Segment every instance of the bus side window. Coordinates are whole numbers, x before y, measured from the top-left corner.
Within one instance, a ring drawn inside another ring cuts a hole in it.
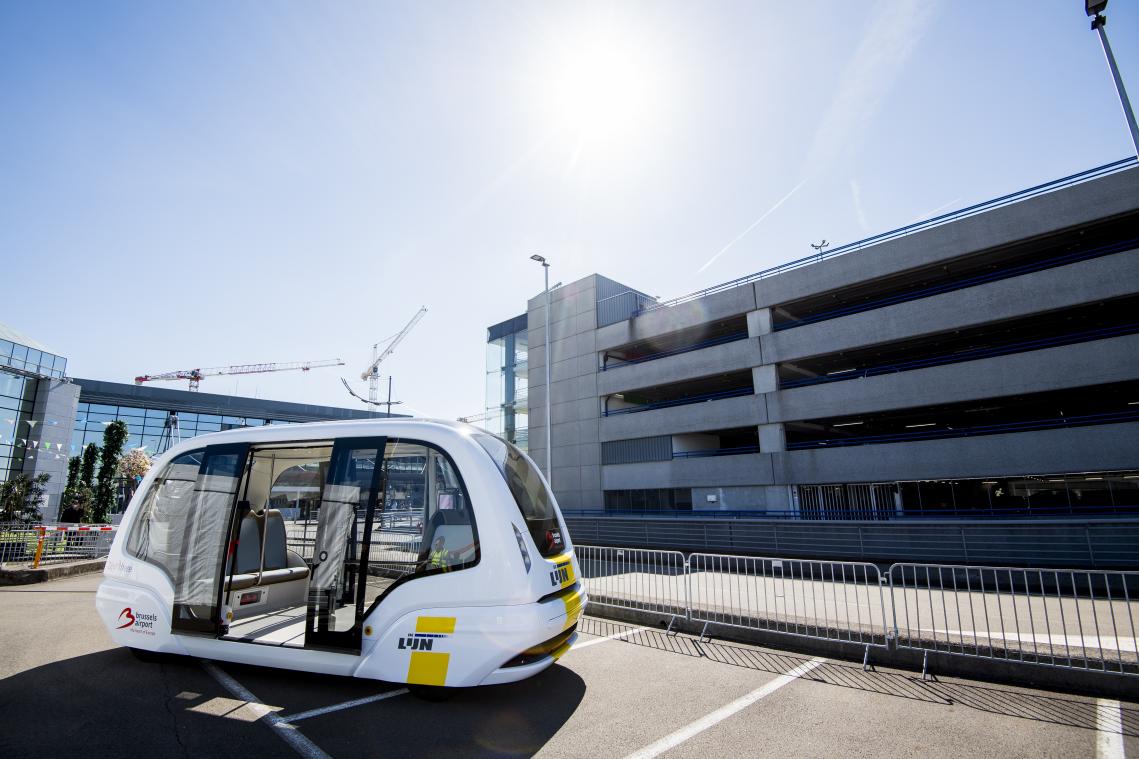
[[[180,456],[169,463],[153,482],[134,522],[125,548],[128,553],[144,561],[161,567],[172,577],[178,577],[182,559],[182,541],[204,450],[197,450]]]
[[[467,492],[454,465],[441,450],[415,441],[389,441],[385,454],[385,463],[387,488],[384,508],[388,515],[387,523],[394,526],[401,515],[418,535],[418,557],[404,572],[418,574],[437,570],[452,571],[473,565],[478,555],[477,534]],[[381,541],[389,544],[395,540],[394,536]]]

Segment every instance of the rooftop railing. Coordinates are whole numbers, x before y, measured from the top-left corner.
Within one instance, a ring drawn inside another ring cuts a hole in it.
[[[602,301],[608,311],[627,304],[633,307],[624,318],[631,318],[663,308],[677,305],[731,289],[806,266],[929,229],[1055,191],[1130,169],[1139,163],[1139,159],[1132,156],[1088,170],[1021,190],[840,246],[825,252],[804,257],[707,288],[664,301],[653,301],[639,294],[622,293]],[[611,315],[605,324],[617,321],[616,315]]]

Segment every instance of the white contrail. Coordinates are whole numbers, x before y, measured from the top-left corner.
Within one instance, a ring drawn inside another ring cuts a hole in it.
[[[908,222],[910,224],[932,217],[942,211],[958,203],[962,198],[958,197],[943,204],[922,214]]]
[[[852,178],[849,181],[853,203],[857,219],[861,227],[864,232],[869,230],[869,225],[867,220],[862,202],[860,185],[856,179]]]
[[[729,249],[742,239],[764,220],[775,211],[806,183],[808,179],[804,179],[782,198],[750,225],[741,233],[733,239],[696,271],[699,273],[705,270]]]

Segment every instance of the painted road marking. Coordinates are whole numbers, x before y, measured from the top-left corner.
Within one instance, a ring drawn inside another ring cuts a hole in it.
[[[1125,759],[1122,731],[1122,715],[1119,701],[1108,699],[1098,699],[1096,705],[1096,720],[1097,724],[1096,745],[1096,759]]]
[[[646,747],[630,755],[625,759],[651,759],[673,748],[773,693],[780,688],[826,662],[824,658],[814,658],[781,675],[759,688]]]
[[[610,640],[627,638],[638,634],[641,632],[651,628],[645,627],[639,627],[633,629],[594,639],[574,644],[570,650],[575,650],[606,642]]]
[[[1139,641],[1135,638],[1124,638],[1112,636],[1089,636],[1042,632],[1006,633],[982,630],[972,631],[932,628],[918,628],[918,632],[931,633],[935,635],[956,636],[961,637],[965,643],[970,643],[974,637],[979,642],[990,640],[1003,640],[1013,642],[1100,650],[1106,652],[1136,652]]]
[[[255,695],[215,664],[206,660],[202,666],[213,678],[235,697],[245,702],[276,734],[305,759],[332,759],[329,755],[302,734],[295,727],[257,699]]]
[[[282,718],[286,722],[291,723],[337,711],[380,701],[409,693],[408,689],[402,688],[375,695],[356,699],[291,715],[287,715]]]

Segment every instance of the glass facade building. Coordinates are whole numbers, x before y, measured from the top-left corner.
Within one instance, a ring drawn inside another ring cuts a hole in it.
[[[33,411],[37,379],[19,374],[0,370],[0,479],[6,479],[12,473],[22,472],[27,449],[27,440],[33,427]]]
[[[243,427],[260,426],[268,424],[292,424],[297,422],[261,417],[243,417],[133,406],[92,403],[80,401],[76,414],[70,455],[77,455],[88,444],[101,445],[105,428],[109,422],[119,420],[127,423],[128,435],[125,449],[142,448],[150,455],[162,452],[173,444],[198,435]]]
[[[142,448],[150,455],[163,452],[173,445],[199,435],[243,427],[383,417],[367,410],[320,406],[106,382],[77,378],[81,390],[75,415],[70,448],[70,455],[77,455],[89,444],[101,445],[105,428],[111,421],[122,420],[129,430],[125,449]]]
[[[41,381],[45,379],[63,379],[68,360],[47,350],[34,341],[0,323],[0,480],[5,480],[11,475],[24,471],[25,463],[34,460],[39,452],[42,430],[35,429],[45,421],[36,417],[36,403]],[[54,457],[63,454],[45,445],[42,455]]]
[[[484,428],[491,433],[501,436],[526,451],[528,447],[528,322],[526,313],[488,328],[486,374],[486,398]]]

